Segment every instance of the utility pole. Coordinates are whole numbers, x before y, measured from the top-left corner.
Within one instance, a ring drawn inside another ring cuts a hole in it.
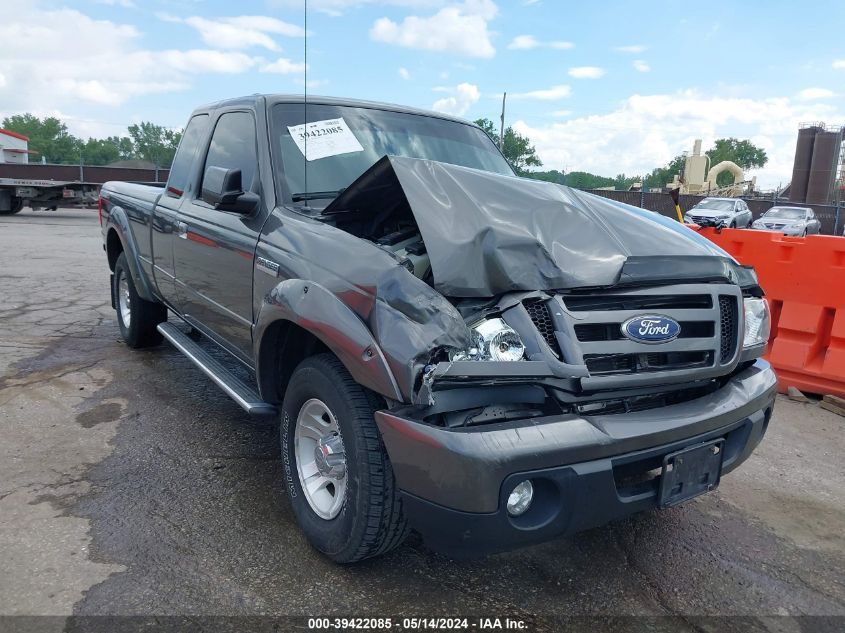
[[[501,116],[500,119],[500,125],[499,146],[500,150],[504,151],[503,150],[504,124],[505,120],[506,91],[503,95]]]

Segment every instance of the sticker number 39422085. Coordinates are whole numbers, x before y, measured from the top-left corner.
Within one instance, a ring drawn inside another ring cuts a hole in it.
[[[342,117],[334,119],[311,122],[301,125],[287,127],[298,148],[308,161],[316,160],[332,156],[363,151],[363,148]]]

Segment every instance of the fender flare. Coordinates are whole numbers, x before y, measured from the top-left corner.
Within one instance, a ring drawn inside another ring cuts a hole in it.
[[[106,234],[106,244],[108,240],[108,234],[111,229],[115,230],[123,248],[130,271],[138,293],[144,300],[155,302],[159,301],[154,292],[152,284],[143,271],[139,260],[137,244],[129,226],[129,222],[125,211],[120,205],[112,205],[109,212]]]
[[[295,324],[312,334],[337,356],[357,382],[363,386],[394,400],[402,401],[402,396],[395,378],[389,367],[382,351],[369,329],[359,316],[330,291],[316,283],[300,279],[289,279],[278,284],[268,293],[261,305],[253,334],[257,383],[262,385],[262,353],[266,353],[262,345],[268,327],[280,321],[287,321]]]

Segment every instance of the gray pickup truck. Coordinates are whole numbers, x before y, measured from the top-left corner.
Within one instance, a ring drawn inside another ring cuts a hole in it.
[[[118,323],[126,344],[136,349],[169,340],[251,415],[279,420],[282,481],[299,524],[312,545],[336,562],[350,562],[387,552],[415,528],[431,547],[455,556],[497,551],[555,538],[648,509],[671,507],[708,491],[749,456],[765,434],[774,403],[777,378],[762,357],[769,333],[768,308],[754,273],[678,222],[570,188],[518,177],[483,130],[456,118],[384,104],[297,96],[253,96],[201,107],[190,117],[165,188],[113,182],[101,188],[100,216]]]

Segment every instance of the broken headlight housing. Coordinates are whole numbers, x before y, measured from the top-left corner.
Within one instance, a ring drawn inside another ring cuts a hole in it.
[[[450,360],[457,361],[464,360],[487,361],[519,361],[524,359],[525,347],[518,334],[500,318],[492,318],[480,322],[472,327],[472,345],[469,349],[456,352],[450,356]]]
[[[744,306],[745,326],[744,330],[743,347],[746,348],[764,344],[768,342],[770,331],[770,323],[768,306],[766,300],[762,298],[747,297],[743,300]]]

